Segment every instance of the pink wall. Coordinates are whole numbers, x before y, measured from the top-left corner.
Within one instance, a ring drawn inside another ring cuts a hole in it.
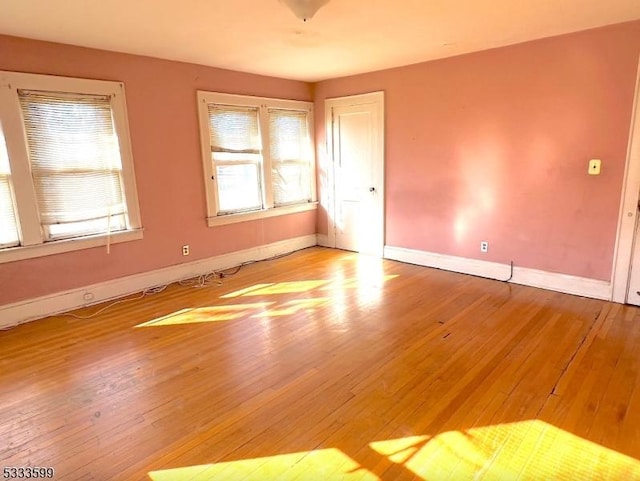
[[[605,280],[610,279],[640,45],[640,22],[634,22],[497,49],[357,76],[320,82],[315,88],[318,158],[321,163],[327,158],[324,149],[324,99],[379,90],[386,91],[386,245],[506,263],[513,260],[515,265]],[[602,158],[602,175],[587,176],[588,159]],[[318,214],[318,232],[327,233],[327,216],[323,209]],[[490,241],[489,254],[479,253],[480,240]]]
[[[133,153],[144,233],[144,240],[113,245],[109,256],[103,247],[9,263],[0,264],[0,305],[184,262],[180,247],[187,242],[191,247],[190,261],[290,238],[315,233],[316,212],[310,212],[214,228],[206,227],[206,210],[197,119],[196,89],[304,100],[312,100],[310,84],[235,72],[195,65],[43,42],[0,36],[0,69],[7,70],[121,81],[125,83]]]
[[[214,228],[207,228],[197,122],[195,94],[196,89],[306,100],[312,100],[315,91],[319,160],[325,160],[323,99],[383,89],[386,95],[386,244],[438,253],[502,262],[514,261],[516,265],[606,280],[610,279],[618,213],[640,44],[640,21],[585,32],[369,74],[309,84],[149,58],[43,42],[0,36],[0,69],[122,81],[126,86],[131,135],[145,239],[114,245],[109,256],[102,247],[0,265],[0,305],[184,262],[179,246],[189,242],[192,252],[188,261],[308,234],[328,232],[326,214],[312,212]],[[589,158],[603,159],[603,174],[593,178],[586,173]],[[490,253],[479,254],[479,241],[490,241]]]

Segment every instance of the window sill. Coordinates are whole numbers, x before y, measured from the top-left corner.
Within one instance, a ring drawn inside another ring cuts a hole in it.
[[[107,236],[102,234],[100,235],[71,239],[59,240],[31,246],[19,246],[0,250],[0,264],[10,262],[68,252],[102,246],[106,248],[107,242]],[[111,234],[110,239],[111,244],[143,239],[143,229],[140,228]]]
[[[318,201],[301,204],[279,207],[257,211],[243,213],[223,215],[207,218],[208,226],[211,227],[237,223],[272,217],[291,214],[308,211],[316,210],[318,205]]]

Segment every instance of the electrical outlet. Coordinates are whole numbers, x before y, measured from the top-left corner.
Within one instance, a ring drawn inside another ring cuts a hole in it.
[[[86,301],[90,301],[94,299],[94,294],[91,292],[86,292],[85,294],[84,292],[83,299]]]
[[[488,242],[486,241],[481,241],[480,246],[480,248],[481,252],[485,253],[488,252]]]
[[[188,256],[190,253],[190,249],[189,245],[183,245],[182,248],[182,252],[183,256]]]

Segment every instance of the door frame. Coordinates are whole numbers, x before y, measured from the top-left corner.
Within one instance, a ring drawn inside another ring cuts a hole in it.
[[[379,247],[379,257],[383,257],[385,238],[385,140],[384,91],[376,91],[368,93],[325,99],[324,105],[325,109],[325,136],[327,157],[329,160],[328,179],[327,219],[328,227],[327,243],[328,247],[336,248],[336,199],[335,166],[333,136],[333,108],[338,107],[353,106],[369,104],[375,104],[378,110],[378,135],[375,141],[376,146],[374,155],[380,181],[377,197],[376,208],[382,230],[382,243]]]
[[[636,229],[638,221],[638,204],[640,189],[640,62],[639,60],[629,138],[618,223],[618,228],[614,256],[611,300],[620,303],[626,303],[628,291]]]

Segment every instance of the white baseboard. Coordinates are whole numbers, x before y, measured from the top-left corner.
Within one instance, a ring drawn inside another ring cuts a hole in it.
[[[330,245],[329,246],[329,242],[328,235],[322,234],[318,234],[316,235],[317,239],[317,245],[325,247],[335,247]]]
[[[384,258],[419,265],[499,280],[507,280],[510,275],[510,265],[492,262],[433,253],[391,246],[384,246]],[[513,276],[509,282],[586,297],[605,300],[611,300],[612,287],[610,282],[520,267],[515,266],[513,270]]]
[[[252,260],[260,260],[317,245],[316,235],[307,235],[270,244],[187,263],[172,266],[152,271],[115,279],[100,283],[6,305],[0,307],[0,329],[20,324],[32,320],[136,293],[152,287],[164,285],[217,270],[227,269]],[[93,295],[90,301],[85,300],[85,295]]]

